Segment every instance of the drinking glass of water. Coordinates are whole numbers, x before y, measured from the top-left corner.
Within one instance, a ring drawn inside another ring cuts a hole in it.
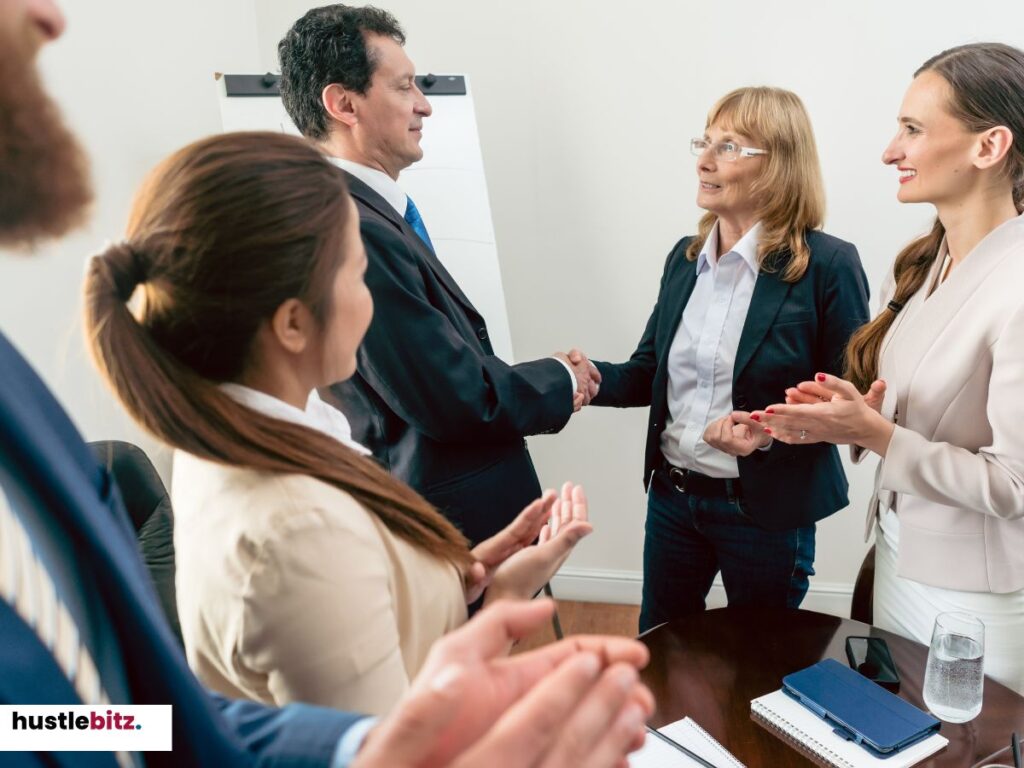
[[[936,618],[925,672],[923,696],[925,704],[938,719],[953,723],[964,723],[979,715],[982,706],[983,674],[984,623],[969,614],[952,612],[939,614]]]

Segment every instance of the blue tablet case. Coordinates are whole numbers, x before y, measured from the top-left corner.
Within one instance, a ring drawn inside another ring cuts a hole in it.
[[[787,676],[783,680],[783,690],[817,715],[833,725],[837,734],[843,738],[854,741],[878,757],[887,757],[939,731],[940,724],[938,720],[871,681],[857,672],[833,659],[826,659],[810,667]]]

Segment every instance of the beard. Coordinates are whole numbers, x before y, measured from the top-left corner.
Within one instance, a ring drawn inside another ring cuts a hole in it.
[[[35,66],[31,29],[16,30],[0,28],[0,246],[30,247],[40,240],[60,236],[82,222],[92,195],[89,179],[87,159],[77,140],[66,126],[56,105],[45,92]]]

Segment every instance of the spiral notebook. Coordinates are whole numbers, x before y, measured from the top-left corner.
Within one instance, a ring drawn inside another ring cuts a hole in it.
[[[798,749],[812,755],[825,764],[839,768],[908,768],[918,763],[946,746],[948,740],[937,733],[884,759],[876,757],[854,742],[845,740],[833,732],[832,726],[782,691],[779,690],[753,700],[751,704],[751,713],[755,720]]]
[[[733,755],[691,718],[688,717],[658,729],[662,733],[671,739],[691,750],[718,768],[746,768]],[[672,746],[648,734],[643,748],[629,756],[629,768],[693,768],[699,766],[695,761]]]

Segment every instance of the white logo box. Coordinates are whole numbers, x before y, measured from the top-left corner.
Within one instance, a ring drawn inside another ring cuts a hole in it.
[[[0,710],[0,751],[172,751],[172,705],[1,705]]]

